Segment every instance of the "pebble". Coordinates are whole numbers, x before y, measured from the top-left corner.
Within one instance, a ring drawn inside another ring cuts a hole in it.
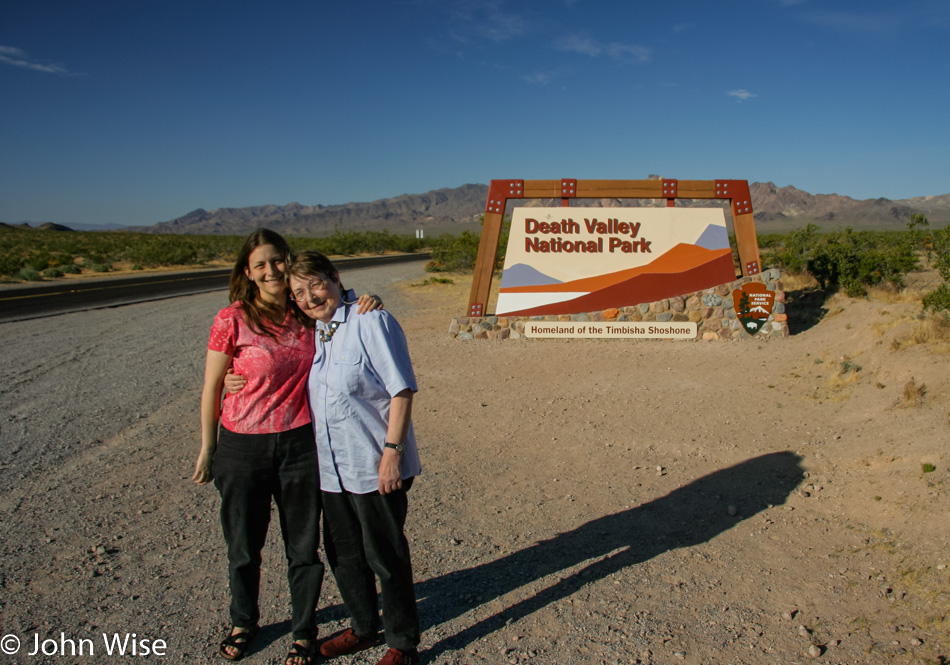
[[[684,660],[685,660],[686,656],[687,655],[685,651],[675,651],[673,655],[677,658]]]
[[[802,625],[800,625],[798,629],[799,635],[806,638],[811,636],[811,632],[806,626]]]
[[[811,645],[807,652],[808,656],[812,658],[817,658],[821,656],[823,652],[821,647],[817,645]]]
[[[782,618],[786,620],[790,620],[794,619],[799,612],[798,608],[792,608],[782,614]]]
[[[738,513],[736,506],[732,505],[728,505],[727,512],[729,516],[734,516]]]

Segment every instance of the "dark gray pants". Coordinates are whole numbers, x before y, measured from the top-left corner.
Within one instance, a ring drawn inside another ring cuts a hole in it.
[[[351,626],[357,635],[365,637],[375,636],[380,629],[375,574],[379,579],[382,596],[383,621],[386,640],[390,647],[406,651],[415,650],[421,639],[413,584],[413,576],[408,542],[403,531],[407,513],[406,487],[389,495],[323,492],[324,521],[324,542],[327,558],[346,606],[351,615]]]
[[[221,427],[213,462],[214,483],[221,495],[221,521],[228,549],[230,590],[232,598],[230,612],[232,625],[242,627],[252,627],[258,624],[261,556],[270,520],[272,497],[277,506],[287,561],[292,610],[293,639],[315,639],[317,631],[314,614],[322,586],[324,567],[318,555],[320,510],[319,473],[312,425],[288,431],[274,434],[236,434]]]

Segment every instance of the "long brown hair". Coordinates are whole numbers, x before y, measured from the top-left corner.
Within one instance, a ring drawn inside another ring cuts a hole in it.
[[[247,323],[251,330],[259,334],[266,334],[276,340],[283,327],[283,314],[271,306],[260,301],[258,287],[247,275],[246,271],[249,267],[250,254],[259,247],[266,245],[272,245],[284,258],[285,266],[289,266],[293,257],[289,245],[281,235],[264,227],[255,231],[248,237],[239,253],[230,278],[230,302],[240,302]],[[313,323],[296,308],[292,306],[291,310],[298,321],[312,327]],[[288,299],[287,307],[291,307]]]

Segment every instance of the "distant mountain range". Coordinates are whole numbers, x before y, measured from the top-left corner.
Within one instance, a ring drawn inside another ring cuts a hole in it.
[[[260,227],[266,227],[291,236],[325,236],[337,229],[360,231],[385,229],[392,233],[413,233],[415,229],[424,229],[427,236],[445,232],[477,229],[479,220],[484,211],[488,192],[488,185],[468,184],[455,188],[444,188],[420,194],[410,194],[364,203],[307,206],[296,203],[239,208],[199,209],[176,219],[148,226],[128,227],[124,230],[153,233],[245,235]],[[811,194],[791,186],[781,187],[768,182],[750,184],[750,190],[758,232],[782,232],[813,223],[826,230],[849,227],[859,230],[902,230],[913,213],[927,214],[932,225],[941,227],[950,224],[950,194],[895,200],[881,198],[861,200],[835,194]],[[585,199],[576,201],[576,206],[624,206],[635,207],[662,205],[664,201],[646,200]],[[678,200],[677,205],[687,207],[716,205],[717,201],[699,200]],[[512,202],[513,205],[558,205],[560,200],[525,200]]]

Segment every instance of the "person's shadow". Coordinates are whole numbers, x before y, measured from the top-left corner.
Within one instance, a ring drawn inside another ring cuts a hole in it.
[[[618,570],[644,562],[664,552],[705,542],[766,508],[783,503],[802,479],[801,457],[789,451],[763,455],[707,475],[650,502],[625,511],[593,520],[577,528],[490,562],[453,572],[415,584],[419,613],[424,629],[450,620],[532,582],[592,560],[590,564],[521,601],[425,648],[426,657],[433,658],[446,651],[460,649],[517,620],[572,594],[587,584],[602,579]]]

